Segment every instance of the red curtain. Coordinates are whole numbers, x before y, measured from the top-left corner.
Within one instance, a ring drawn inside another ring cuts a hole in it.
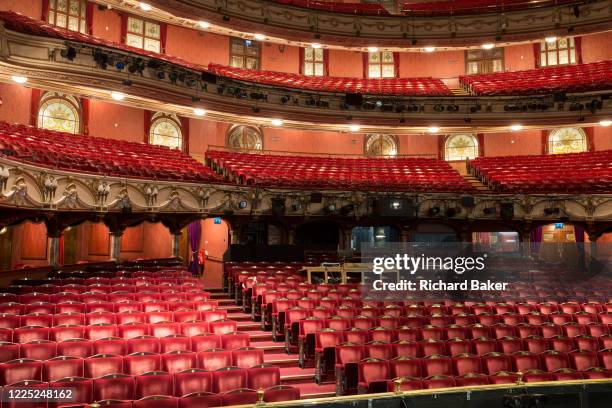
[[[35,126],[37,125],[37,121],[38,113],[40,105],[41,92],[40,89],[32,89],[31,95],[30,114],[30,124],[31,126]]]
[[[592,127],[583,128],[583,129],[586,135],[587,147],[587,151],[594,151],[594,144],[593,140],[594,136],[594,128]]]
[[[574,37],[575,51],[576,57],[576,61],[579,65],[583,63],[582,52],[582,37]]]
[[[541,51],[539,42],[535,42],[534,44],[533,42],[534,61],[535,67],[538,68],[540,67],[540,53]]]
[[[152,112],[148,110],[143,110],[144,114],[144,136],[143,134],[145,144],[149,144],[149,136],[151,124]]]
[[[398,78],[400,77],[400,53],[398,52],[393,52],[394,65],[395,77]]]
[[[161,24],[160,22],[160,52],[165,54],[166,50],[167,32],[167,24],[162,22]]]
[[[304,71],[305,53],[305,49],[302,47],[300,47],[299,52],[299,73],[303,75],[304,75]]]
[[[49,0],[42,0],[42,7],[41,20],[46,22],[47,20],[48,22],[49,12]]]
[[[86,4],[86,24],[87,30],[89,35],[93,35],[93,23],[94,9],[94,5],[92,2],[88,1]]]
[[[187,117],[183,117],[181,116],[180,118],[182,134],[183,134],[182,147],[182,151],[187,154],[189,154],[189,118]]]
[[[329,76],[329,50],[324,48],[323,53],[324,72],[324,76]]]
[[[120,34],[121,38],[121,42],[126,45],[127,39],[127,30],[128,18],[127,14],[123,13],[121,13],[121,30]]]
[[[83,126],[82,127],[82,133],[85,135],[89,135],[89,121],[90,105],[90,101],[88,98],[84,98],[82,97],[80,101],[81,103],[81,113]]]
[[[364,52],[362,53],[363,69],[363,78],[368,78],[368,70],[369,54],[368,52]]]

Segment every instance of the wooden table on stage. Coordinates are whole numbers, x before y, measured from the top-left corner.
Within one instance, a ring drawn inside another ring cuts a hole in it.
[[[363,275],[364,273],[372,270],[372,266],[368,264],[354,263],[347,263],[337,266],[327,266],[305,267],[299,272],[305,272],[308,283],[313,283],[312,280],[313,276],[322,275],[323,281],[318,283],[343,283],[341,284],[349,283],[349,277],[351,277],[351,283],[353,282],[358,283],[363,281]]]

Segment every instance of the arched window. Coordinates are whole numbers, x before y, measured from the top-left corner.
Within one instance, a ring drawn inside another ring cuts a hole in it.
[[[80,133],[80,104],[74,97],[54,92],[47,92],[41,97],[37,125],[40,129],[41,128],[71,133]]]
[[[86,20],[86,0],[49,0],[48,5],[48,22],[58,27],[65,28],[83,33],[87,33]]]
[[[398,153],[398,143],[396,137],[392,135],[382,134],[370,134],[366,135],[365,146],[365,156],[396,156]]]
[[[229,128],[227,139],[227,146],[234,149],[251,150],[263,150],[263,145],[261,131],[255,127],[240,125],[236,125]]]
[[[152,116],[149,134],[149,143],[152,144],[166,146],[175,149],[181,149],[182,145],[182,132],[179,118],[176,115],[159,112]]]
[[[576,153],[588,151],[587,137],[584,131],[579,128],[558,128],[560,129],[555,129],[550,132],[548,138],[548,152],[551,154]]]
[[[450,161],[455,161],[459,160],[472,159],[478,156],[478,142],[475,136],[467,134],[459,134],[447,137],[445,144],[445,160]]]

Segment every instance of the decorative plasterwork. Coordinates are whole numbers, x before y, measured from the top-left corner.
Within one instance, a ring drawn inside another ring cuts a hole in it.
[[[253,39],[255,34],[264,34],[266,42],[304,46],[312,42],[321,43],[324,47],[365,51],[369,45],[391,50],[421,50],[427,46],[436,46],[441,49],[450,49],[478,47],[484,42],[495,42],[501,45],[520,42],[539,40],[548,35],[586,34],[610,29],[610,0],[603,0],[577,4],[580,17],[576,16],[571,4],[536,8],[498,13],[441,17],[385,16],[361,16],[300,8],[264,0],[148,0],[154,8],[145,12],[139,7],[140,1],[132,0],[94,0],[100,4],[161,21],[225,35]],[[197,24],[200,20],[211,24],[205,30]]]
[[[374,216],[373,199],[391,195],[383,192],[349,191],[322,191],[323,199],[321,203],[310,202],[311,191],[279,189],[269,189],[232,185],[186,183],[107,177],[53,170],[5,159],[0,159],[0,207],[51,212],[71,212],[103,214],[178,214],[202,216],[218,215],[271,216],[273,199],[281,197],[285,199],[285,217],[328,217],[334,214],[338,215],[343,207],[352,205],[352,209],[342,215],[356,219]],[[549,220],[554,223],[560,216],[545,216],[544,208],[558,207],[569,220],[591,223],[612,221],[612,195],[532,195],[480,194],[475,196],[475,207],[467,208],[461,206],[461,194],[422,194],[397,192],[392,197],[412,199],[416,206],[419,218],[428,219],[428,208],[438,206],[442,215],[449,207],[456,210],[455,220],[498,220],[501,202],[514,202],[514,220]],[[484,208],[495,208],[494,213],[485,214]],[[53,182],[50,189],[45,187],[52,178]],[[336,207],[332,212],[328,207],[331,203]]]
[[[570,95],[566,104],[552,101],[552,96],[532,97],[486,97],[464,96],[438,97],[398,97],[382,99],[386,103],[416,107],[416,111],[406,109],[400,113],[394,111],[370,110],[343,107],[345,100],[345,94],[319,93],[293,89],[280,90],[270,87],[220,78],[215,84],[202,82],[197,72],[191,73],[198,79],[189,87],[186,82],[172,81],[168,75],[163,80],[156,78],[154,69],[144,68],[142,75],[129,73],[127,68],[120,72],[110,66],[105,69],[97,67],[93,57],[94,48],[76,43],[69,43],[78,50],[73,60],[64,59],[60,52],[68,47],[65,42],[12,32],[0,27],[0,81],[10,81],[11,75],[28,76],[28,85],[78,96],[110,100],[111,91],[125,92],[126,98],[120,103],[151,110],[195,117],[193,108],[206,108],[208,120],[257,126],[272,126],[271,118],[284,119],[283,127],[308,130],[348,132],[351,124],[359,123],[362,133],[425,133],[429,127],[436,126],[446,133],[508,132],[510,125],[519,121],[526,130],[568,126],[589,126],[612,116],[612,99],[602,99],[602,109],[592,112],[585,110],[577,112],[570,109],[570,100],[585,104],[607,92],[596,92]],[[247,93],[265,93],[267,100],[237,99],[227,89],[238,87]],[[543,102],[551,107],[545,111],[535,110],[507,111],[506,104],[537,105]],[[326,101],[325,107],[307,103],[310,99]],[[283,97],[288,95],[299,103],[282,103]],[[457,109],[450,112],[444,110],[447,105],[457,105]],[[96,50],[129,56],[129,54],[103,49]],[[377,96],[365,96],[373,103]],[[442,106],[444,113],[437,111],[436,106]],[[481,107],[476,112],[471,109],[477,105]]]

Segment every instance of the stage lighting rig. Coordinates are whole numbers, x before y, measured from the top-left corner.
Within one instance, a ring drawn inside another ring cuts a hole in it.
[[[64,49],[60,51],[60,55],[64,58],[69,59],[67,60],[72,61],[76,58],[77,52],[76,48],[70,46],[66,49]]]
[[[98,67],[105,70],[107,68],[109,61],[109,55],[97,49],[94,49],[93,53],[92,53],[94,61]]]
[[[128,72],[131,74],[135,74],[137,73],[142,76],[145,66],[144,61],[140,58],[135,58],[130,61],[130,63],[127,68],[128,68]]]

